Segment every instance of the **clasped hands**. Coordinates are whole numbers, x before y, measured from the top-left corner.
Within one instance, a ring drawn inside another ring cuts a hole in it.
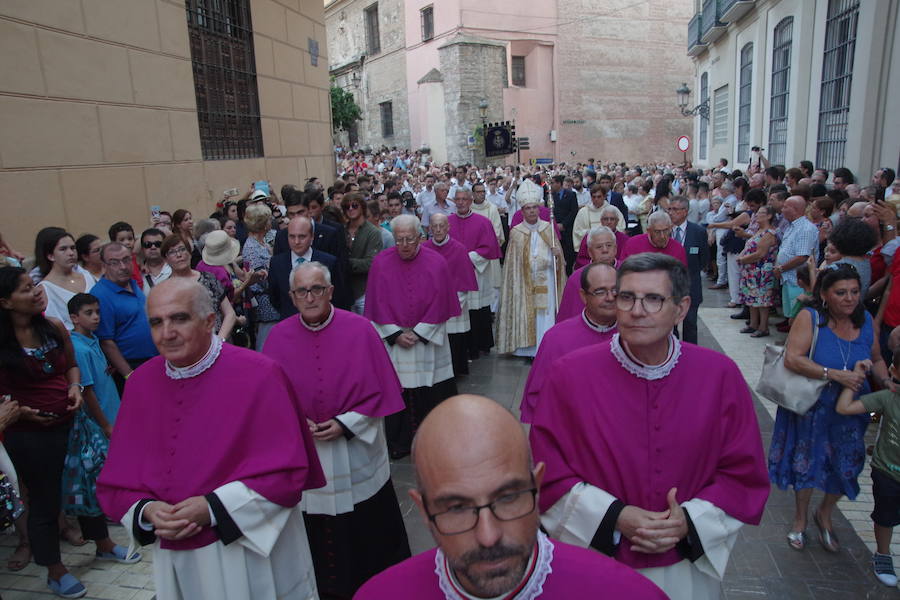
[[[407,349],[412,348],[415,344],[419,342],[419,338],[416,333],[410,330],[402,333],[397,337],[395,343],[402,348]]]
[[[151,523],[157,536],[169,540],[182,540],[193,536],[200,532],[203,527],[210,525],[209,504],[204,496],[194,496],[173,505],[160,501],[153,501],[144,508],[143,518]]]
[[[620,512],[617,522],[617,529],[632,543],[631,550],[635,552],[654,554],[664,553],[670,550],[682,539],[688,535],[688,529],[687,522],[683,508],[677,503],[676,496],[677,488],[671,488],[667,494],[668,510],[661,512],[648,511],[635,506],[628,505]]]

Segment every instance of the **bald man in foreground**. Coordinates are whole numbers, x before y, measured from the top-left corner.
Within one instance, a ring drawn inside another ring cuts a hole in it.
[[[603,590],[604,596],[612,598],[647,599],[666,598],[662,591],[636,571],[594,552],[552,540],[538,530],[537,496],[544,474],[544,463],[532,464],[527,438],[515,417],[500,405],[484,396],[460,395],[449,399],[434,409],[420,426],[412,449],[419,488],[410,492],[439,547],[397,564],[367,582],[354,597],[361,600],[372,599],[460,600],[470,598],[496,598],[527,600],[535,598],[582,598],[587,590]]]

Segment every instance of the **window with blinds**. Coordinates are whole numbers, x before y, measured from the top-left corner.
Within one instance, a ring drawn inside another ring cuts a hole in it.
[[[773,164],[783,164],[786,159],[787,133],[788,129],[789,95],[791,64],[792,34],[793,17],[787,17],[778,23],[774,30],[773,41],[772,76],[768,146],[768,159]]]
[[[740,56],[738,114],[737,154],[736,161],[740,162],[749,161],[750,155],[750,137],[752,98],[752,79],[753,43],[748,43],[742,48]]]
[[[844,165],[846,140],[849,121],[850,100],[860,0],[830,0],[827,13],[817,141],[816,166],[831,170]]]

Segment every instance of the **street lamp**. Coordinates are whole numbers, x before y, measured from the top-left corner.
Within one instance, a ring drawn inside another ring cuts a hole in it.
[[[709,121],[709,98],[705,99],[702,103],[690,109],[687,108],[689,101],[691,90],[684,81],[681,86],[676,91],[678,98],[678,105],[683,116],[693,116],[698,115],[705,120]]]
[[[483,126],[486,125],[487,112],[489,105],[486,99],[482,98],[479,103],[478,106],[480,113]]]

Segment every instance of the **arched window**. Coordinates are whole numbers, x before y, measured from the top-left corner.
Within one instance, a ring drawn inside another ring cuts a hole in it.
[[[846,140],[849,117],[850,98],[860,0],[829,0],[825,37],[817,142],[816,166],[832,170],[844,165]]]
[[[751,114],[751,107],[753,48],[753,43],[748,43],[741,49],[740,56],[739,87],[738,102],[738,138],[736,162],[749,161]]]
[[[786,157],[788,122],[788,112],[791,60],[793,17],[787,17],[778,23],[774,30],[774,42],[772,64],[772,76],[768,146],[768,158],[772,164],[784,164]]]
[[[708,119],[700,117],[699,122],[699,133],[698,156],[701,161],[707,159],[708,151]],[[700,102],[701,104],[709,100],[709,96],[708,73],[704,72],[701,77],[700,84]]]

